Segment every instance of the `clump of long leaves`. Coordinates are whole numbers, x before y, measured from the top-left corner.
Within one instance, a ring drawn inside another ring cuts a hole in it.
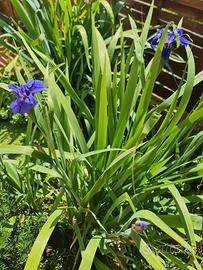
[[[167,24],[153,59],[146,65],[144,59],[144,54],[152,13],[151,7],[142,31],[138,31],[135,22],[130,18],[131,30],[124,32],[121,25],[114,36],[105,40],[95,25],[92,15],[91,32],[92,36],[91,63],[92,72],[88,84],[83,87],[88,92],[87,99],[81,99],[70,85],[68,68],[65,72],[48,56],[29,46],[25,38],[21,36],[24,46],[43,77],[48,88],[47,92],[37,95],[40,105],[30,112],[25,146],[5,145],[0,146],[2,172],[6,172],[8,182],[20,193],[33,209],[40,210],[39,206],[43,197],[51,198],[51,214],[38,236],[29,255],[25,269],[37,269],[45,246],[58,221],[63,220],[73,231],[71,248],[78,246],[71,269],[89,270],[94,263],[95,269],[131,269],[148,264],[154,269],[159,270],[174,266],[180,269],[201,269],[200,262],[201,258],[197,251],[197,245],[201,240],[199,233],[202,229],[202,217],[191,212],[191,203],[202,202],[202,196],[198,195],[187,196],[180,190],[184,183],[197,183],[203,174],[201,145],[203,140],[202,131],[194,133],[194,127],[203,119],[203,99],[188,115],[184,114],[194,86],[203,80],[203,73],[195,74],[195,64],[193,54],[190,47],[186,47],[187,60],[182,82],[171,96],[156,106],[151,106],[152,94],[156,80],[163,67],[163,62],[161,57],[165,39],[171,24]],[[138,233],[130,227],[136,220],[145,220],[151,223],[151,227],[143,233]],[[32,75],[24,65],[26,80],[32,79]],[[20,84],[26,82],[17,69],[17,77]],[[20,155],[20,159],[14,159],[12,155]],[[39,141],[33,144],[35,138]],[[128,44],[124,41],[128,38]]]
[[[28,44],[30,46],[35,49],[52,58],[56,64],[68,64],[70,74],[69,78],[73,82],[77,80],[77,87],[79,87],[80,79],[79,81],[80,74],[84,73],[86,69],[91,69],[89,56],[89,43],[91,39],[91,14],[95,15],[101,31],[107,36],[111,34],[115,27],[115,18],[114,13],[117,14],[124,3],[124,1],[120,1],[115,7],[113,12],[107,0],[88,1],[78,0],[74,1],[68,0],[55,1],[43,0],[24,0],[22,1],[10,0],[19,17],[20,24],[17,24],[7,18],[0,16],[0,27],[6,32],[2,36],[1,43],[15,53],[17,52],[16,48],[9,40],[3,41],[6,38],[11,36],[19,47],[22,45],[22,41],[20,37],[22,35]]]

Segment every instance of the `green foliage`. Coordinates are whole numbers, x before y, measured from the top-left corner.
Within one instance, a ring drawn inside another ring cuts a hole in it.
[[[28,270],[37,269],[40,262],[41,257],[45,248],[52,233],[56,225],[59,218],[62,213],[62,210],[55,210],[52,214],[48,219],[42,228],[37,238],[29,255],[28,259],[26,263],[25,270],[30,269]]]
[[[7,188],[2,189],[1,185],[0,196],[0,214],[1,218],[0,225],[0,269],[4,270],[11,269],[23,269],[29,250],[33,244],[34,240],[38,233],[40,228],[46,219],[47,215],[41,213],[37,216],[30,213],[26,210],[27,206],[22,203],[16,204],[17,199],[11,189]]]
[[[80,70],[82,76],[88,78],[81,89],[85,96],[79,95],[71,81],[69,51],[64,55],[69,59],[65,70],[60,64],[64,59],[51,58],[50,54],[42,52],[42,47],[31,43],[21,29],[17,35],[35,66],[48,87],[48,91],[38,94],[39,106],[29,113],[25,145],[0,145],[1,163],[1,173],[6,176],[3,183],[10,185],[33,210],[42,211],[47,208],[50,215],[40,232],[33,246],[27,261],[27,266],[32,265],[34,270],[39,267],[43,250],[58,220],[68,225],[72,233],[69,249],[75,251],[72,269],[91,269],[92,265],[97,269],[142,269],[142,265],[149,269],[167,269],[171,267],[182,269],[201,269],[200,262],[202,258],[196,249],[201,240],[200,233],[202,229],[203,219],[192,208],[192,203],[202,203],[202,196],[183,189],[184,185],[193,185],[193,190],[197,191],[198,182],[203,175],[202,165],[203,159],[201,146],[203,141],[202,132],[196,132],[195,127],[203,118],[203,98],[188,115],[184,114],[194,86],[203,80],[203,71],[195,75],[195,64],[192,50],[186,46],[186,64],[183,80],[171,96],[156,106],[152,105],[152,95],[157,77],[162,70],[164,63],[161,57],[167,30],[174,25],[170,22],[166,27],[154,56],[149,63],[145,63],[144,55],[152,14],[152,6],[142,30],[138,30],[134,21],[130,17],[131,30],[125,32],[121,26],[110,36],[105,36],[97,25],[96,15],[99,2],[105,6],[112,21],[112,13],[105,1],[97,1],[92,5],[91,24],[91,53],[86,51],[84,55],[91,71]],[[13,1],[30,33],[35,37],[34,17],[24,12],[23,5],[17,1]],[[138,233],[130,228],[135,221],[144,219],[151,223],[151,227],[143,233]],[[32,76],[25,64],[23,68],[25,76],[15,70],[19,85]],[[55,49],[61,52],[62,32],[55,33],[56,43]],[[41,40],[42,46],[49,46],[50,50],[52,45]],[[83,35],[83,48],[90,48],[84,45],[86,39]],[[79,27],[80,34],[84,34],[83,28]],[[52,9],[51,17],[56,7],[50,5]],[[77,46],[81,49],[80,41]],[[171,252],[166,251],[168,246]]]
[[[5,122],[2,121],[0,124],[0,144],[2,143],[7,144],[11,143],[15,144],[19,144],[23,143],[24,139],[25,139],[25,135],[26,127],[25,125],[19,125],[15,123]],[[18,117],[17,118],[18,120]]]
[[[7,34],[13,38],[15,43],[19,46],[22,46],[22,41],[21,37],[22,35],[30,47],[52,58],[56,64],[61,64],[70,74],[69,78],[73,84],[76,80],[76,89],[79,90],[80,83],[83,78],[79,75],[90,69],[89,43],[91,39],[91,14],[95,14],[100,29],[105,35],[107,38],[115,27],[115,18],[125,1],[120,1],[116,6],[115,4],[114,13],[109,4],[106,0],[88,1],[79,0],[75,1],[65,0],[58,1],[40,0],[30,1],[32,0],[26,0],[21,2],[13,0],[11,2],[17,13],[21,22],[21,26],[1,16],[0,21],[0,26]],[[29,59],[31,61],[24,52],[19,50],[12,46],[12,50],[17,54],[21,53],[24,57],[24,59]],[[11,49],[11,40],[1,41],[5,47]]]

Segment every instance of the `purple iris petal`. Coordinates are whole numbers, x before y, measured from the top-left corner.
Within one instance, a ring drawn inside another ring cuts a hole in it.
[[[160,39],[164,31],[164,29],[157,29],[157,31],[154,37],[151,42],[152,47],[155,48],[158,44],[160,41]]]
[[[15,85],[10,84],[9,86],[8,84],[8,88],[14,91],[19,98],[20,94],[20,87]]]
[[[157,46],[160,40],[160,38],[156,36],[152,39],[151,44],[151,46],[154,48]]]
[[[139,225],[142,229],[144,229],[148,228],[151,224],[145,221],[139,221],[135,224]]]
[[[139,233],[141,233],[147,229],[151,224],[145,221],[137,221],[136,223],[132,224],[131,229],[136,232]]]
[[[179,39],[180,39],[180,43],[182,46],[186,46],[192,43],[184,37],[182,36],[180,36]]]
[[[183,30],[181,28],[177,28],[176,30],[179,36],[182,36],[183,34]]]
[[[171,50],[170,47],[164,47],[162,51],[162,57],[166,62],[168,65]]]
[[[41,81],[39,80],[32,80],[30,81],[26,84],[27,88],[29,88],[31,93],[33,94],[41,91],[46,88],[48,87]]]
[[[172,44],[176,39],[176,37],[173,31],[169,32],[166,38],[165,43],[166,44],[172,45]]]
[[[183,30],[181,28],[177,28],[176,30],[178,34],[180,42],[180,43],[182,46],[186,46],[192,43],[190,42],[192,41],[190,41],[183,36]]]
[[[21,104],[20,99],[15,99],[17,100],[12,101],[10,105],[10,107],[12,111],[14,114],[19,113],[21,106]]]
[[[39,80],[32,80],[27,83],[20,86],[10,85],[8,87],[13,90],[18,98],[12,102],[10,106],[14,114],[19,113],[19,114],[23,114],[29,112],[32,108],[33,106],[37,105],[38,101],[37,100],[32,94],[39,92],[48,87],[44,84],[44,83]]]
[[[30,95],[28,96],[23,99],[24,98],[19,98],[13,101],[10,106],[12,110],[12,111],[15,115],[16,113],[23,114],[29,112],[32,108],[33,106],[37,105],[38,102],[34,96]]]

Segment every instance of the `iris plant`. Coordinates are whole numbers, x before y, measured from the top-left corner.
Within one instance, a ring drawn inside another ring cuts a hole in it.
[[[38,104],[38,103],[37,99],[32,95],[36,93],[37,93],[48,87],[41,81],[39,80],[32,80],[27,83],[20,86],[12,85],[13,84],[8,85],[8,88],[14,91],[17,97],[18,98],[11,102],[10,106],[13,113],[15,114],[20,113],[18,114],[23,114],[29,112],[32,108],[34,106]]]
[[[184,37],[183,32],[181,28],[177,28],[176,30],[173,30],[169,32],[164,43],[164,45],[162,53],[162,58],[168,63],[171,51],[172,48],[177,47],[178,47],[180,43],[181,46],[186,46],[192,43],[187,39]],[[155,48],[156,48],[160,41],[162,35],[164,31],[164,29],[158,29],[154,37],[151,42],[152,47]]]

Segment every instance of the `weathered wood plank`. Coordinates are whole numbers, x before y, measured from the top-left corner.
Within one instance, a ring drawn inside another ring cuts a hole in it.
[[[173,0],[173,2],[175,2],[177,4],[181,4],[183,6],[192,8],[198,10],[202,10],[203,12],[203,1],[201,0]],[[166,2],[168,2],[167,0]]]

